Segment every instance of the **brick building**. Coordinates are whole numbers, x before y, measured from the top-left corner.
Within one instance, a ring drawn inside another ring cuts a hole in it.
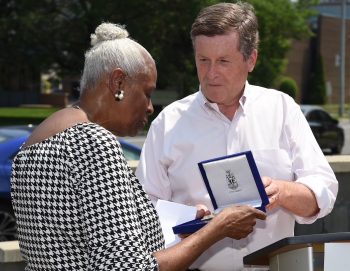
[[[310,73],[316,53],[320,53],[322,59],[327,91],[327,103],[339,103],[340,97],[340,52],[341,30],[341,12],[340,1],[324,1],[316,8],[320,14],[313,21],[312,26],[315,33],[314,37],[308,40],[294,42],[288,56],[288,65],[285,74],[295,79],[301,91],[301,95],[296,99],[302,102],[302,94],[308,91],[308,81],[310,78]],[[347,3],[346,26],[346,32],[345,87],[345,102],[350,104],[350,5]]]

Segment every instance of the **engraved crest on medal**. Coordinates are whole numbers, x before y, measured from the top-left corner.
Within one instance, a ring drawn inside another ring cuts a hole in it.
[[[240,191],[238,182],[236,178],[232,172],[231,170],[225,170],[226,174],[226,180],[228,187],[231,192],[235,192]]]

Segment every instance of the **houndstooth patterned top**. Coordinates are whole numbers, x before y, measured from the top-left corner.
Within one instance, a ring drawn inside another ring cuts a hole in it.
[[[114,135],[97,124],[89,123],[82,123],[69,128],[41,142],[22,149],[14,159],[12,174],[12,198],[18,225],[19,242],[22,254],[27,263],[26,270],[147,270],[158,270],[158,265],[152,253],[164,247],[164,241],[157,214],[139,182],[128,166],[119,143]]]

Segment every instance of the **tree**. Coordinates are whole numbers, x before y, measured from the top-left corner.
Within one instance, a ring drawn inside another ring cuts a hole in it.
[[[109,21],[126,25],[131,37],[138,41],[148,49],[156,60],[159,71],[158,80],[158,85],[162,88],[169,86],[189,89],[196,77],[192,53],[192,47],[189,34],[192,21],[200,8],[211,3],[212,1],[191,0],[187,1],[179,0],[155,0],[151,1],[135,0],[102,1],[98,0],[72,1],[38,0],[22,0],[12,1],[2,1],[0,35],[2,41],[0,49],[3,53],[0,57],[0,62],[3,66],[10,67],[13,60],[20,65],[33,65],[42,70],[54,69],[59,75],[70,74],[80,74],[83,66],[84,52],[89,47],[90,35],[102,21]]]
[[[294,99],[296,99],[298,94],[298,87],[296,82],[293,78],[285,76],[281,76],[278,80],[277,79],[278,83],[277,89],[287,94],[293,98]]]
[[[183,96],[197,89],[198,85],[190,35],[190,29],[194,19],[201,8],[222,1],[216,0],[123,0],[113,1],[91,0],[0,0],[0,48],[1,52],[0,63],[7,74],[0,77],[0,89],[6,87],[4,82],[22,67],[27,67],[41,71],[52,69],[61,76],[66,74],[80,75],[83,67],[84,53],[89,47],[90,35],[101,21],[109,21],[126,25],[131,37],[138,41],[148,49],[157,62],[158,74],[158,88],[174,88]],[[255,70],[250,77],[251,82],[269,87],[276,77],[281,74],[285,65],[285,55],[289,47],[289,38],[297,38],[309,33],[308,26],[306,20],[309,14],[306,8],[312,1],[303,0],[294,5],[288,0],[249,0],[255,7],[259,21],[261,41],[258,62]]]
[[[327,96],[326,95],[326,86],[325,77],[322,58],[320,53],[316,53],[314,66],[312,68],[310,79],[308,83],[308,87],[306,92],[304,93],[304,97],[303,102],[309,104],[316,104],[321,105],[326,103]]]
[[[299,39],[310,36],[312,33],[309,27],[308,20],[313,13],[309,7],[315,4],[315,1],[302,0],[294,4],[289,0],[248,0],[255,8],[259,23],[260,43],[258,60],[254,71],[250,77],[250,82],[254,84],[270,87],[277,78],[284,72],[287,62],[286,55],[291,45],[291,39]]]

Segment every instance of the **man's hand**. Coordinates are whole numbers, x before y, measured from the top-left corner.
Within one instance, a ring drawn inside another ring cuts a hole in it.
[[[266,193],[269,198],[269,202],[271,202],[266,206],[267,210],[271,210],[279,206],[280,205],[280,201],[282,196],[283,182],[277,181],[269,177],[262,177],[262,179],[265,189]]]
[[[272,210],[279,206],[284,208],[289,211],[297,215],[305,217],[310,217],[316,215],[320,210],[318,206],[316,198],[312,190],[305,185],[297,182],[293,182],[289,181],[273,179],[269,177],[262,177],[263,184],[264,184],[266,193],[269,198],[270,203],[266,206],[267,210]]]
[[[196,207],[197,208],[196,219],[201,218],[207,215],[210,215],[211,213],[211,212],[205,205],[201,204],[197,204]]]

